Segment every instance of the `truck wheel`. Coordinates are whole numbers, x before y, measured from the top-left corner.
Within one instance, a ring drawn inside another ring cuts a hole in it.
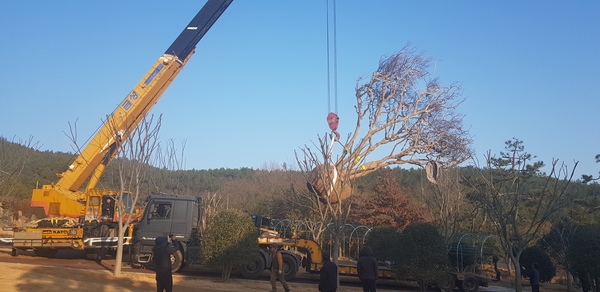
[[[250,263],[243,265],[240,267],[240,271],[243,276],[248,279],[254,279],[261,275],[262,273],[265,269],[265,262],[263,257],[261,256],[257,256],[256,260]]]
[[[37,256],[42,257],[53,258],[57,255],[58,251],[58,249],[34,249],[34,254]]]
[[[176,272],[180,270],[182,268],[183,262],[183,256],[180,250],[178,250],[170,256],[172,267],[172,272]]]
[[[283,270],[284,276],[286,281],[290,281],[295,278],[295,276],[298,271],[298,263],[296,259],[292,255],[288,254],[284,254],[282,255],[283,265]]]
[[[460,284],[461,290],[461,291],[468,292],[477,292],[479,287],[479,284],[477,278],[473,276],[466,276],[462,281],[461,286]]]
[[[450,274],[446,274],[444,277],[444,280],[438,286],[439,289],[444,292],[449,292],[453,291],[454,287],[456,286],[455,279],[454,275]]]

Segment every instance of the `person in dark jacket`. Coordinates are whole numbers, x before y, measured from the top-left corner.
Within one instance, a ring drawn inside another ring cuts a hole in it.
[[[324,263],[320,270],[320,279],[318,288],[320,292],[336,292],[337,288],[338,276],[338,268],[335,263],[331,262],[329,253],[326,252],[322,255]]]
[[[539,289],[541,280],[541,276],[539,271],[539,267],[537,263],[533,263],[531,267],[531,270],[526,270],[522,267],[521,266],[522,274],[522,275],[529,278],[530,285],[532,290],[532,292],[537,292],[541,291]]]
[[[378,263],[376,259],[373,255],[373,252],[370,247],[366,246],[360,251],[358,262],[357,261],[358,276],[362,283],[363,289],[364,292],[376,292],[376,281],[378,277]]]
[[[532,269],[530,275],[530,283],[532,290],[532,292],[539,292],[540,282],[541,279],[539,270],[538,269],[539,267],[537,263],[535,263],[532,265]]]
[[[172,236],[167,237],[165,236],[155,238],[155,244],[153,248],[153,263],[155,268],[156,278],[157,292],[172,292],[173,285],[172,274],[172,265],[170,255],[179,250],[179,242]]]

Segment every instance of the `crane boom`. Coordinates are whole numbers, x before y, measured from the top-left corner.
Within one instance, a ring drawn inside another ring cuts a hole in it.
[[[76,218],[83,216],[88,220],[92,220],[97,216],[99,208],[95,201],[92,206],[88,206],[91,197],[103,196],[112,192],[104,190],[96,190],[95,187],[106,167],[118,153],[120,145],[119,141],[124,141],[151,109],[166,90],[194,53],[196,45],[227,8],[233,0],[209,0],[190,22],[171,45],[158,59],[149,70],[106,120],[66,171],[58,175],[59,179],[55,184],[45,185],[40,189],[34,189],[32,197],[32,207],[42,207],[48,217],[61,216]],[[79,189],[87,181],[85,190]]]

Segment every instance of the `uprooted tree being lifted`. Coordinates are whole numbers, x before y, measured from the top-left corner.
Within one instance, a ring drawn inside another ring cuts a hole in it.
[[[409,164],[424,167],[428,164],[442,167],[455,165],[464,161],[470,157],[469,145],[471,141],[467,131],[463,129],[462,116],[455,112],[456,107],[462,102],[460,85],[454,83],[447,87],[442,85],[439,79],[427,72],[434,60],[408,46],[388,58],[381,60],[378,68],[367,81],[361,78],[357,81],[356,96],[356,128],[347,135],[345,143],[336,139],[319,138],[319,156],[308,147],[302,149],[304,157],[301,167],[312,175],[309,177],[310,189],[323,199],[333,203],[344,200],[350,195],[351,191],[339,189],[342,179],[353,180],[387,166],[402,165]],[[336,140],[341,146],[341,151],[335,159],[334,145]],[[328,192],[332,185],[336,192]]]
[[[411,46],[407,46],[399,52],[380,61],[378,69],[374,72],[369,80],[358,79],[356,90],[356,121],[354,130],[348,133],[344,142],[332,127],[333,134],[319,137],[316,151],[305,145],[296,156],[302,171],[306,173],[309,191],[317,195],[306,194],[303,202],[310,201],[314,212],[322,215],[322,222],[334,222],[332,234],[338,234],[350,211],[350,199],[352,194],[352,181],[384,167],[410,164],[422,167],[430,166],[433,182],[438,167],[446,167],[458,164],[470,157],[469,145],[471,141],[467,131],[463,129],[462,116],[455,112],[456,107],[462,102],[460,85],[443,86],[437,78],[428,72],[434,60],[416,52]],[[336,152],[333,147],[337,144],[341,145]],[[337,257],[337,246],[333,256]]]

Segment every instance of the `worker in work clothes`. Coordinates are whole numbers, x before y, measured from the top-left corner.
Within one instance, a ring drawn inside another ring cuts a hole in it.
[[[289,292],[290,290],[283,273],[283,261],[282,254],[277,250],[278,246],[272,243],[269,247],[272,259],[271,264],[272,262],[271,269],[271,274],[270,279],[272,287],[272,292],[277,292],[276,281],[279,280],[282,284],[285,292]]]
[[[173,285],[172,274],[172,265],[170,255],[178,251],[180,243],[172,235],[168,237],[164,236],[157,237],[155,240],[155,244],[153,248],[153,263],[155,267],[156,277],[157,292],[172,292]]]

